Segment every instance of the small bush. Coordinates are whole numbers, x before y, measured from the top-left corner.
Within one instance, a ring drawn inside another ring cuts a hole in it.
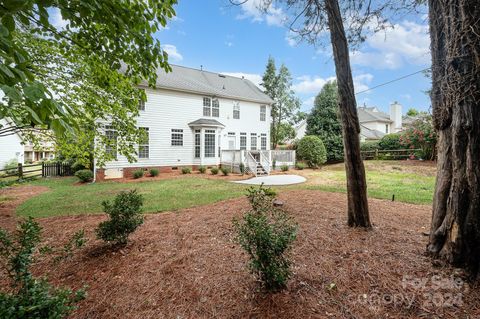
[[[72,171],[75,172],[86,169],[85,165],[82,164],[82,162],[77,160],[77,161],[74,162],[71,166]]]
[[[189,174],[191,173],[191,169],[188,167],[183,167],[181,171],[183,175],[184,174]]]
[[[241,174],[244,175],[245,173],[245,167],[244,163],[240,163],[239,168]]]
[[[155,177],[159,175],[159,170],[155,168],[153,168],[149,170],[149,172],[151,177]]]
[[[206,171],[206,167],[204,166],[199,166],[198,169],[201,174],[204,174]]]
[[[75,173],[75,176],[83,183],[91,182],[92,181],[94,176],[92,171],[87,169],[83,169],[85,170],[80,170]]]
[[[141,212],[143,204],[143,196],[137,193],[135,189],[128,192],[121,192],[114,198],[113,202],[107,201],[103,201],[102,204],[105,213],[109,214],[109,220],[101,222],[96,230],[97,237],[107,242],[112,242],[119,245],[126,245],[128,238],[128,236],[136,230],[143,222],[143,216]]]
[[[216,167],[212,167],[210,170],[212,175],[217,175],[219,171],[220,170]]]
[[[277,169],[276,168],[276,160],[274,159],[272,163],[273,170]]]
[[[296,165],[296,169],[299,170],[303,170],[305,168],[305,164],[301,162],[297,162]]]
[[[361,151],[374,151],[378,149],[380,149],[379,142],[380,141],[365,141],[360,144],[360,147]]]
[[[296,238],[297,230],[297,225],[288,214],[283,211],[273,207],[272,203],[275,193],[269,188],[264,188],[262,184],[259,188],[249,188],[247,196],[252,206],[252,210],[248,211],[241,220],[235,220],[233,222],[236,235],[235,239],[248,254],[250,258],[249,267],[251,271],[262,283],[267,290],[276,290],[284,288],[291,275],[290,267],[291,263],[287,254],[293,242]]]
[[[144,170],[142,169],[138,169],[134,171],[133,171],[132,175],[134,179],[138,179],[144,176]]]
[[[289,166],[287,165],[282,165],[281,168],[282,171],[285,172],[289,170]]]
[[[30,269],[33,261],[33,255],[40,241],[41,227],[32,217],[20,224],[15,235],[8,234],[5,230],[0,229],[0,253],[1,264],[5,266],[5,273],[9,276],[11,283],[11,288],[8,293],[4,292],[0,292],[0,318],[64,318],[76,308],[74,304],[85,298],[85,290],[83,289],[73,292],[67,289],[57,288],[49,284],[46,280],[35,278]]]
[[[321,139],[317,136],[310,135],[302,138],[299,142],[297,148],[297,153],[300,158],[306,161],[309,167],[317,167],[325,163],[327,158],[326,155],[327,155],[325,147]]]
[[[381,150],[395,150],[407,148],[405,146],[401,144],[400,139],[400,134],[396,133],[391,133],[393,134],[388,134],[382,137],[378,144]]]
[[[14,174],[17,172],[18,168],[18,160],[16,159],[11,159],[4,165],[3,169],[7,170],[4,172],[7,174]]]
[[[222,172],[224,176],[228,176],[230,172],[230,169],[227,167],[223,167],[221,168],[221,172]]]

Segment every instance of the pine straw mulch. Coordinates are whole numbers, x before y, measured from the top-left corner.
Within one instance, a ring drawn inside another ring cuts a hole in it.
[[[375,228],[371,232],[346,227],[346,196],[342,194],[303,190],[283,192],[279,196],[300,226],[298,238],[291,253],[294,273],[286,290],[273,294],[264,293],[246,269],[246,256],[239,247],[232,242],[232,218],[249,208],[244,198],[225,201],[210,205],[182,210],[178,212],[147,215],[145,224],[132,236],[129,246],[119,250],[111,250],[94,238],[93,228],[106,217],[100,215],[46,218],[41,220],[46,244],[59,245],[78,229],[85,228],[90,241],[71,258],[56,265],[46,258],[37,264],[36,273],[48,275],[53,284],[75,288],[88,284],[88,298],[80,303],[72,318],[408,318],[480,318],[480,295],[478,287],[471,287],[463,281],[461,272],[432,262],[424,253],[427,237],[421,233],[427,231],[430,218],[430,207],[370,199],[370,209]],[[451,275],[457,279],[457,287],[452,284]]]

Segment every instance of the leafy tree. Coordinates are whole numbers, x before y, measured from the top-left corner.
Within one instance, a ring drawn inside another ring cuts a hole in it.
[[[336,82],[335,80],[324,85],[320,93],[316,96],[313,109],[307,119],[307,135],[316,135],[320,137],[324,144],[327,152],[327,161],[332,162],[344,160],[343,159],[342,127],[338,115],[338,90]]]
[[[271,111],[272,120],[271,133],[271,138],[272,148],[276,148],[277,144],[282,141],[282,135],[286,131],[282,127],[284,123],[291,121],[295,114],[295,111],[299,109],[300,103],[299,99],[295,95],[291,88],[292,84],[291,74],[286,66],[282,64],[277,74],[274,58],[269,57],[264,75],[262,84],[265,89],[265,93],[274,101]]]
[[[279,143],[283,143],[288,140],[292,140],[295,138],[296,134],[295,129],[290,123],[287,123],[283,122],[285,123],[280,123],[280,124],[277,129],[278,137],[278,141]]]
[[[406,115],[411,116],[417,116],[419,114],[418,110],[417,110],[413,108],[409,108],[409,109],[406,114]]]
[[[311,135],[307,135],[300,140],[297,147],[297,153],[300,158],[306,161],[309,167],[317,167],[325,163],[327,158],[326,154],[326,150],[324,145],[321,139],[317,136]]]
[[[0,104],[0,118],[10,118],[15,125],[0,128],[0,136],[32,126],[46,126],[62,136],[66,131],[80,127],[78,121],[84,118],[84,107],[75,107],[63,102],[64,96],[59,97],[37,73],[37,68],[31,66],[35,59],[35,52],[24,46],[22,33],[28,33],[33,37],[47,41],[56,52],[70,63],[79,63],[88,67],[88,80],[100,88],[109,88],[116,85],[119,77],[125,77],[134,84],[139,84],[144,78],[152,87],[155,83],[158,68],[170,69],[167,62],[169,56],[160,48],[160,42],[152,36],[175,14],[173,7],[177,0],[154,1],[98,0],[87,1],[69,0],[44,1],[38,0],[5,0],[0,6],[0,40],[2,44],[0,48],[0,88],[4,94]],[[64,28],[56,28],[49,19],[52,10],[57,10],[68,25]],[[118,72],[124,64],[122,75]],[[62,72],[63,77],[69,75]]]

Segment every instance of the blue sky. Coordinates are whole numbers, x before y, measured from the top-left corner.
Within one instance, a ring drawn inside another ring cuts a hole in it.
[[[330,45],[318,49],[306,43],[297,43],[284,25],[288,15],[281,7],[271,7],[267,15],[259,11],[256,5],[260,0],[250,0],[241,6],[232,6],[228,0],[179,0],[179,4],[175,6],[177,16],[168,23],[167,27],[156,34],[168,54],[170,63],[196,68],[202,65],[205,70],[236,75],[243,75],[255,83],[259,84],[269,55],[275,58],[278,67],[282,62],[288,67],[292,74],[295,92],[302,101],[302,110],[307,111],[312,107],[314,97],[318,94],[325,82],[334,78],[335,73]],[[358,92],[430,66],[429,41],[427,22],[424,12],[417,15],[396,16],[395,27],[384,32],[368,36],[364,44],[355,52],[350,55],[355,85]],[[430,88],[429,79],[420,73],[406,79],[357,95],[357,105],[376,106],[388,112],[390,102],[397,101],[403,105],[404,112],[411,107],[427,111],[430,106],[429,98],[424,92]],[[64,22],[56,11],[58,17],[53,16],[53,23],[61,26]]]

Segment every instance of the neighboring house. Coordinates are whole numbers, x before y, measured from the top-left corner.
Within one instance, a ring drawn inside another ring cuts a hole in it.
[[[357,108],[361,131],[361,141],[372,140],[378,140],[387,134],[400,132],[403,128],[402,106],[397,102],[395,102],[390,105],[390,114],[386,114],[375,107],[367,107],[365,106]]]
[[[0,169],[4,168],[5,164],[14,159],[19,163],[24,163],[24,147],[22,144],[22,139],[19,133],[13,133],[12,134],[0,137]],[[10,127],[10,125],[8,121],[4,119],[0,119],[0,128]]]
[[[270,113],[272,100],[250,81],[246,79],[180,66],[172,65],[172,72],[159,71],[155,90],[145,86],[147,101],[139,106],[140,114],[136,124],[147,132],[148,138],[144,144],[138,145],[137,162],[129,163],[126,157],[118,155],[116,161],[107,162],[103,168],[95,167],[95,179],[130,177],[135,169],[159,168],[161,172],[175,170],[186,166],[195,168],[199,166],[209,167],[224,164],[237,168],[243,162],[247,169],[254,171],[258,165],[268,173],[271,160],[270,145],[270,128],[271,118]],[[108,131],[108,126],[106,133],[115,138],[115,132]]]
[[[307,120],[305,119],[301,121],[295,126],[295,139],[298,140],[302,139],[306,134],[307,124]]]

